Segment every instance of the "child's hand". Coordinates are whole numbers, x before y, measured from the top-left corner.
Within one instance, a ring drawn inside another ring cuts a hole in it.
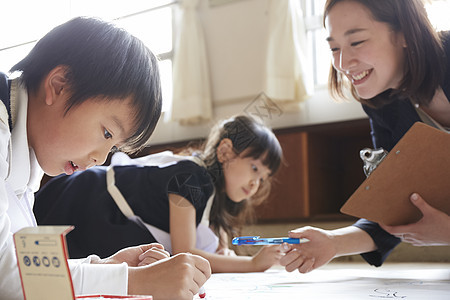
[[[216,251],[216,254],[227,256],[236,256],[236,255],[235,251],[228,248],[224,248],[226,247],[222,248],[221,248]]]
[[[262,247],[253,257],[252,260],[255,270],[253,271],[257,272],[261,272],[266,270],[272,266],[279,263],[280,259],[284,254],[282,250],[281,249],[280,245],[270,245]]]
[[[137,265],[140,266],[144,266],[150,264],[151,264],[162,259],[170,257],[170,253],[164,250],[164,248],[158,247],[152,247],[140,255],[139,258],[142,261]]]
[[[184,253],[180,253],[169,258],[167,258],[146,266],[135,268],[129,268],[128,287],[128,294],[135,295],[152,295],[154,299],[161,299],[192,300],[195,295],[211,275],[211,270],[209,261],[200,256]]]
[[[127,266],[135,267],[147,264],[151,261],[154,262],[160,259],[165,258],[170,256],[168,252],[164,250],[163,244],[155,243],[143,245],[138,246],[125,248],[117,252],[111,256],[107,258],[96,261],[95,263],[118,264],[125,262],[129,265]],[[144,255],[142,259],[141,260],[141,255]],[[146,263],[142,264],[144,260]],[[148,253],[148,259],[146,253]]]

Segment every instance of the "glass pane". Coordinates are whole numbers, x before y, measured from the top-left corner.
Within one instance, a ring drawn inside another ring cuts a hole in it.
[[[0,24],[2,31],[0,41],[0,49],[1,49],[36,40],[56,26],[66,21],[70,18],[69,13],[69,2],[66,0],[46,0],[30,1],[2,1],[0,12]]]
[[[175,2],[172,0],[134,0],[130,1],[116,0],[69,0],[71,7],[71,14],[74,16],[91,16],[98,17],[109,20],[117,19],[118,18],[164,5]]]
[[[312,1],[314,4],[314,12],[313,10],[314,15],[322,15],[326,0],[312,0]]]
[[[317,74],[317,85],[327,84],[328,76],[331,63],[331,53],[330,48],[326,39],[328,35],[325,29],[321,29],[319,30],[315,30],[315,37],[316,35],[315,44],[316,66],[317,66],[316,70]]]
[[[306,0],[306,11],[307,15],[315,16],[320,17],[320,29],[313,29],[307,32],[308,44],[310,53],[312,53],[313,65],[314,82],[316,86],[322,86],[327,84],[329,68],[330,69],[331,55],[328,44],[325,39],[326,39],[326,32],[322,25],[322,19],[321,17],[326,0]]]
[[[425,5],[430,20],[433,25],[439,31],[450,30],[450,19],[448,16],[448,12],[450,12],[450,0],[437,0]]]
[[[121,19],[116,21],[118,25],[124,28],[144,42],[155,54],[169,52],[172,50],[172,10],[169,6],[164,8]]]
[[[76,16],[92,16],[110,20],[114,19],[167,4],[174,3],[174,0],[134,0],[130,3],[122,0],[42,0],[36,1],[31,0],[27,1],[6,1],[0,11],[0,26],[9,29],[2,32],[0,43],[0,50],[27,42],[36,41],[54,27]],[[118,23],[146,42],[152,50],[158,53],[171,51],[172,45],[172,11],[170,6],[139,15],[122,19]],[[26,24],[18,21],[16,16],[21,16],[21,20],[27,20]],[[22,9],[25,4],[27,9]]]
[[[163,110],[167,111],[171,104],[172,98],[172,63],[170,59],[172,48],[172,6],[170,5],[159,9],[151,10],[152,8],[175,3],[175,0],[135,0],[131,1],[115,0],[31,0],[26,2],[27,10],[23,9],[24,3],[20,1],[6,1],[0,11],[0,25],[8,30],[3,30],[0,42],[0,71],[7,73],[11,67],[23,58],[31,50],[35,43],[14,47],[20,44],[38,40],[42,36],[54,27],[75,16],[93,16],[108,20],[118,19],[115,22],[143,41],[156,55],[163,53],[169,53],[169,58],[160,62],[163,98]],[[17,16],[21,16],[21,20],[27,20],[26,24],[17,20]],[[148,11],[140,14],[143,11]]]
[[[172,101],[172,94],[173,96],[172,89],[172,61],[170,60],[164,60],[159,62],[160,73],[161,79],[162,92],[163,104],[162,110],[165,111],[169,111],[171,107]]]
[[[27,55],[34,45],[35,43],[25,45],[21,46],[12,48],[6,50],[0,51],[0,71],[4,73],[8,73],[12,66],[19,62],[22,59]]]

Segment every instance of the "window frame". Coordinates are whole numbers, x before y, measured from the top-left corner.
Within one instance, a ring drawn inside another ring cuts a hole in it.
[[[104,16],[98,16],[117,25],[126,28],[126,26],[121,26],[120,21],[125,19],[129,19],[143,14],[162,9],[171,8],[171,44],[170,51],[162,52],[160,53],[154,52],[160,62],[160,72],[166,62],[170,63],[170,74],[161,74],[161,80],[171,81],[169,82],[162,82],[162,85],[167,89],[163,89],[167,95],[164,95],[163,111],[167,111],[170,107],[172,100],[172,91],[173,83],[172,78],[174,53],[175,52],[174,47],[176,34],[175,19],[175,7],[179,2],[179,0],[169,0],[161,4],[151,7],[115,17],[108,17],[106,12]],[[14,41],[8,44],[3,45],[0,49],[0,72],[8,73],[10,68],[28,54],[31,49],[32,49],[39,39],[27,39],[19,40],[15,43]],[[60,24],[78,15],[75,8],[67,13],[67,19],[60,22]],[[59,24],[56,24],[46,31],[48,31]],[[133,35],[133,31],[129,32]],[[41,33],[45,34],[46,32]]]

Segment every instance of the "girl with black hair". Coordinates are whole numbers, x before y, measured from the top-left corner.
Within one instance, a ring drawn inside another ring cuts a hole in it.
[[[203,149],[186,156],[164,152],[135,159],[131,159],[123,153],[115,153],[110,167],[96,167],[70,176],[64,175],[52,179],[36,194],[35,212],[39,224],[75,224],[75,230],[67,236],[70,257],[82,257],[95,251],[99,256],[107,256],[124,247],[159,241],[172,254],[187,252],[200,255],[209,260],[213,272],[248,272],[263,271],[277,263],[282,254],[279,246],[265,246],[253,257],[229,255],[221,255],[217,253],[233,253],[227,246],[228,239],[237,233],[236,229],[249,221],[252,215],[252,208],[267,197],[270,189],[270,179],[279,167],[282,155],[281,146],[272,131],[252,118],[242,115],[220,122],[212,129]]]

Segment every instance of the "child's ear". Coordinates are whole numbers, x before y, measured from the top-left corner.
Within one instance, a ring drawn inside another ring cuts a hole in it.
[[[45,102],[47,105],[51,105],[62,95],[67,92],[67,81],[66,77],[67,71],[67,67],[60,65],[51,70],[47,75],[44,80],[45,96]]]
[[[235,155],[233,149],[233,145],[232,141],[228,138],[223,138],[220,142],[217,148],[216,149],[216,153],[218,161],[221,163],[227,162],[229,160]]]

